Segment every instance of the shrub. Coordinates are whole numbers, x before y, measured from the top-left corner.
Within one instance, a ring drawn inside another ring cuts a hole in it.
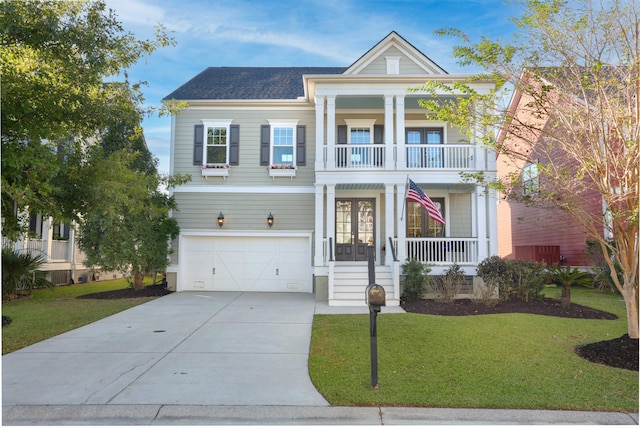
[[[525,302],[534,301],[541,299],[545,281],[544,272],[545,265],[542,263],[520,260],[504,260],[497,256],[493,256],[482,261],[479,265],[478,270],[478,274],[484,281],[488,288],[497,286],[499,291],[499,299],[503,301],[514,300],[520,300]]]
[[[562,287],[562,306],[566,308],[570,306],[570,288],[575,285],[580,285],[592,288],[593,280],[590,275],[585,272],[580,271],[576,268],[572,269],[568,266],[563,269],[556,264],[550,267],[547,272],[547,277],[554,282]]]
[[[493,283],[490,284],[485,282],[482,287],[474,287],[473,294],[470,300],[475,304],[479,304],[490,307],[494,306],[498,303],[499,299],[496,297],[499,295],[496,283]]]
[[[598,290],[603,291],[609,290],[617,293],[618,291],[611,276],[611,270],[605,259],[601,246],[598,242],[591,240],[587,240],[586,253],[591,262],[594,273],[593,287]],[[618,262],[614,260],[614,266],[621,284],[623,281],[622,270]]]
[[[54,284],[46,279],[46,272],[36,270],[44,262],[41,256],[32,257],[30,254],[19,252],[5,246],[2,250],[2,295],[11,297],[20,294],[30,294],[32,289],[37,288],[47,288],[54,287]]]
[[[464,278],[464,270],[456,263],[455,263],[445,271],[444,275],[437,279],[431,288],[435,296],[436,301],[447,303],[452,303],[460,292]]]
[[[404,300],[416,300],[422,298],[426,290],[428,282],[428,274],[431,270],[429,266],[416,260],[408,260],[401,266],[404,274],[403,285],[403,290],[401,298]]]

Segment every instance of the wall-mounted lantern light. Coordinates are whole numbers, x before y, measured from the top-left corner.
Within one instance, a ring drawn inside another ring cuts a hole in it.
[[[222,212],[220,212],[219,216],[217,218],[218,223],[219,227],[222,227],[224,223],[224,216]]]
[[[274,217],[272,213],[270,212],[267,218],[267,223],[269,227],[272,227],[274,222]]]

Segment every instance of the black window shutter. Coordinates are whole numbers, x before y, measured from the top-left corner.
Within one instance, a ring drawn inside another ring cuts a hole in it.
[[[70,236],[70,226],[65,223],[61,223],[61,226],[63,230],[61,232],[62,238],[68,240]]]
[[[229,140],[230,145],[229,164],[232,165],[239,165],[239,131],[240,125],[232,124],[230,127],[230,142]]]
[[[204,130],[204,125],[200,124],[194,126],[194,148],[193,161],[193,165],[203,165],[203,152]]]
[[[383,144],[384,142],[384,125],[374,125],[374,144]]]
[[[270,136],[270,125],[261,125],[260,150],[260,165],[269,165]]]
[[[337,144],[347,144],[347,139],[348,141],[347,134],[347,125],[338,125],[337,129],[338,131],[337,140]]]
[[[306,166],[306,125],[298,125],[296,132],[297,137],[296,142],[297,147],[296,148],[296,166]]]

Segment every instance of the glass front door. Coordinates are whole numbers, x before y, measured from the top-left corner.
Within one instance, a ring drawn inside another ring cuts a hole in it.
[[[375,199],[364,199],[356,198],[342,199],[336,199],[336,260],[341,261],[367,261],[367,247],[370,241],[373,243],[374,235],[375,213]]]

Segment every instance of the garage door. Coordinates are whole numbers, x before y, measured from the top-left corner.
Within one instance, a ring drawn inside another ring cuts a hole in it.
[[[182,263],[183,268],[180,282],[183,290],[242,291],[290,291],[311,292],[311,262],[309,238],[300,237],[184,237],[183,242],[184,249]]]

